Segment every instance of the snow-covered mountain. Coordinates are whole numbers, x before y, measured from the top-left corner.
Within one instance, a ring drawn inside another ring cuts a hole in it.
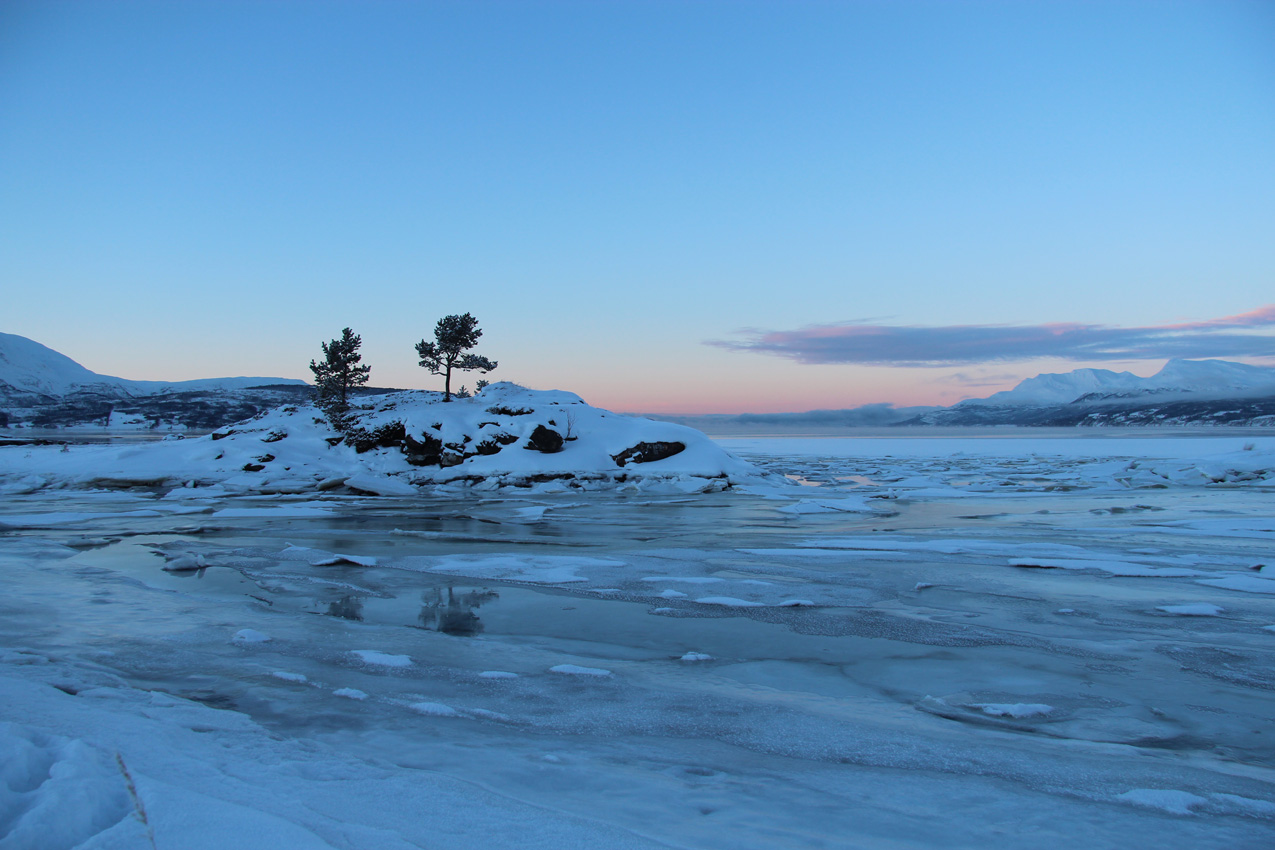
[[[1158,373],[1145,378],[1126,372],[1084,368],[1063,374],[1048,373],[1024,380],[1011,390],[996,393],[986,398],[965,400],[949,408],[928,412],[897,424],[906,425],[969,426],[1003,425],[1064,427],[1069,426],[1212,425],[1275,426],[1275,367],[1264,367],[1219,360],[1170,360]]]
[[[1067,403],[1087,394],[1098,392],[1105,393],[1129,391],[1139,389],[1144,379],[1129,372],[1114,372],[1109,370],[1085,368],[1066,373],[1045,373],[1022,381],[1012,389],[995,393],[987,398],[968,399],[960,402],[960,406],[1042,405]]]
[[[297,379],[266,377],[231,377],[172,382],[131,380],[95,373],[65,355],[22,336],[0,333],[0,427],[96,427],[174,430],[215,428],[256,414],[267,408],[307,400],[311,386]]]
[[[1116,372],[1100,369],[1080,369],[1065,373],[1046,373],[1024,380],[1011,390],[996,393],[986,398],[965,400],[957,406],[1034,406],[1067,404],[1086,397],[1093,402],[1100,397],[1125,398],[1140,394],[1192,393],[1217,397],[1234,397],[1275,394],[1275,367],[1264,367],[1219,360],[1192,360],[1172,359],[1155,375],[1144,378],[1129,372]]]
[[[214,378],[174,382],[131,380],[95,373],[68,357],[33,340],[14,334],[0,333],[0,398],[20,395],[42,397],[48,402],[77,394],[88,394],[124,398],[170,393],[217,390],[235,390],[268,385],[305,385],[304,380],[267,377],[242,377]]]

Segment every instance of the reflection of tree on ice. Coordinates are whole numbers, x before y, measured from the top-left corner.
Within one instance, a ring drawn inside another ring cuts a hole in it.
[[[427,591],[422,593],[422,606],[419,618],[423,628],[455,635],[474,635],[482,632],[484,627],[480,619],[473,610],[481,605],[499,597],[495,591],[481,590],[469,592],[457,596],[453,587],[448,587],[445,600],[441,588],[434,588],[432,595]]]
[[[328,604],[328,614],[345,619],[359,621],[363,621],[363,601],[361,596],[345,596],[336,601]]]

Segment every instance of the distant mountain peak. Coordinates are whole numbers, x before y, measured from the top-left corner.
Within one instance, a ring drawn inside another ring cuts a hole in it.
[[[1065,373],[1045,373],[1024,380],[1010,390],[999,392],[982,399],[970,399],[960,402],[958,406],[1039,406],[1067,404],[1083,397],[1090,400],[1104,396],[1127,397],[1150,392],[1208,394],[1228,393],[1251,394],[1275,389],[1275,367],[1250,365],[1221,360],[1201,360],[1171,359],[1154,375],[1144,378],[1127,371],[1119,372],[1104,369],[1084,368]]]
[[[94,373],[69,357],[28,338],[12,334],[0,333],[0,380],[17,390],[43,395],[54,396],[64,395],[77,386],[117,380]]]
[[[20,393],[54,399],[77,393],[96,393],[132,397],[172,391],[222,389],[239,389],[270,384],[305,385],[304,380],[267,377],[230,377],[171,382],[131,380],[95,373],[67,356],[31,339],[14,334],[0,333],[0,387],[11,393]]]

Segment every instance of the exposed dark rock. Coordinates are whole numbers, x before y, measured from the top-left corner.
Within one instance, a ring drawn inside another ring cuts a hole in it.
[[[257,472],[261,471],[265,468],[263,464],[247,463],[242,467],[242,471],[249,472]]]
[[[406,436],[406,430],[402,421],[394,421],[385,424],[371,431],[360,429],[352,430],[347,436],[347,443],[355,448],[356,452],[363,453],[375,448],[385,448],[401,446]]]
[[[677,441],[665,441],[647,442],[643,441],[611,457],[618,465],[622,467],[630,463],[646,463],[661,460],[681,453],[685,448],[685,444]]]
[[[446,468],[458,465],[465,459],[465,455],[454,451],[445,451],[440,455],[439,462],[440,467]]]
[[[338,436],[334,437],[330,437],[325,440],[330,447],[334,447],[341,444],[344,440],[344,436]]]
[[[543,453],[555,453],[561,451],[563,446],[563,438],[561,434],[542,425],[538,425],[529,437],[529,441],[524,448],[539,451]]]
[[[265,443],[271,443],[280,441],[287,437],[288,433],[282,430],[273,430],[260,440]]]
[[[573,482],[578,479],[588,479],[590,476],[577,476],[571,473],[539,473],[521,478],[515,481],[514,486],[521,487],[529,487],[537,483],[545,483],[551,481],[566,481]]]
[[[515,416],[527,415],[533,413],[535,409],[529,408],[511,408],[499,405],[487,408],[486,412],[498,415]]]
[[[17,446],[34,446],[61,445],[66,445],[66,441],[62,441],[40,438],[30,438],[0,437],[0,446],[16,447]]]
[[[487,456],[496,454],[502,449],[502,444],[494,439],[486,439],[478,443],[475,448],[479,455]]]
[[[415,439],[409,434],[404,434],[402,445],[402,450],[409,464],[416,466],[440,465],[443,448],[441,440],[427,433],[423,433],[420,441]]]

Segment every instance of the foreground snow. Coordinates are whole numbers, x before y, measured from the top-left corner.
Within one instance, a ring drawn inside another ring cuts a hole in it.
[[[976,440],[959,449],[923,439],[893,453],[829,440],[737,444],[755,464],[811,486],[775,486],[773,474],[722,492],[659,495],[521,489],[367,497],[348,490],[265,494],[219,486],[124,490],[43,487],[5,495],[0,521],[0,847],[9,848],[698,848],[778,847],[945,848],[1266,848],[1275,834],[1274,607],[1269,478],[1177,474],[1186,469],[1260,468],[1265,444],[1250,451],[1206,441],[1154,453],[1142,442],[1115,454],[1078,439],[1017,454]]]
[[[509,383],[491,385],[476,397],[444,403],[438,392],[408,391],[359,399],[353,433],[342,440],[311,405],[279,408],[205,437],[126,446],[76,446],[66,453],[47,445],[4,457],[0,478],[11,490],[65,484],[108,486],[159,485],[218,486],[234,492],[281,493],[353,491],[384,496],[410,495],[440,485],[491,488],[513,486],[543,490],[622,488],[677,492],[703,492],[761,478],[759,470],[727,453],[698,431],[683,426],[616,414],[589,406],[570,392],[528,390]]]

